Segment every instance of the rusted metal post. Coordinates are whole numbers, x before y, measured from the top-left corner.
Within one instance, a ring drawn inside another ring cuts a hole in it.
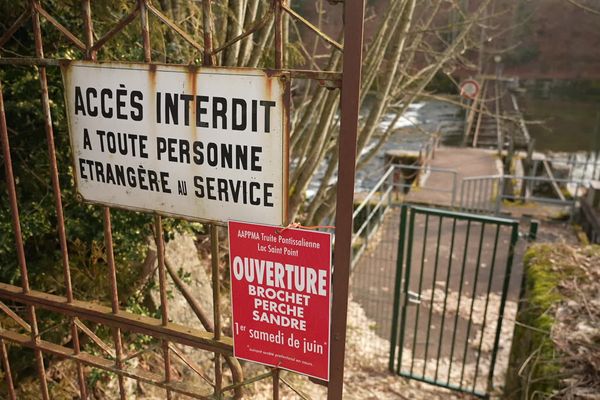
[[[286,0],[274,0],[274,19],[275,31],[274,35],[275,47],[275,69],[281,69],[284,67],[284,49],[285,45],[283,35],[283,17],[282,2]],[[279,400],[279,369],[275,368],[273,371],[273,400]]]
[[[221,336],[220,288],[219,253],[218,225],[213,223],[210,227],[211,257],[211,267],[213,300],[213,313],[214,329],[213,334],[215,340],[220,340]],[[215,65],[215,58],[213,54],[212,32],[211,27],[212,15],[211,0],[203,0],[203,7],[204,44],[203,63],[206,67]],[[214,394],[217,399],[220,399],[222,394],[222,362],[220,353],[214,352],[214,375],[215,379],[214,388]],[[237,399],[242,393],[236,389],[236,397]]]
[[[334,254],[334,270],[332,280],[333,301],[332,306],[332,320],[330,346],[330,381],[328,387],[328,399],[341,399],[343,392],[344,364],[350,270],[351,266],[351,242],[353,230],[352,222],[357,143],[362,54],[364,7],[364,0],[344,1],[344,44],[340,133],[337,195],[336,212],[336,236]]]
[[[203,8],[203,35],[204,41],[203,64],[206,66],[211,66],[215,64],[215,58],[212,53],[213,49],[213,43],[211,26],[212,18],[212,11],[211,6],[212,0],[203,0],[202,4]]]
[[[2,83],[0,81],[0,136],[3,153],[9,199],[10,206],[18,260],[21,270],[23,292],[27,293],[29,290],[28,276],[25,261],[24,249],[22,240],[20,223],[13,171],[12,166],[5,114],[3,99]],[[4,341],[0,339],[0,345],[3,367],[5,371],[5,377],[9,391],[12,400],[16,399],[8,357]]]
[[[52,127],[50,117],[50,112],[46,71],[45,67],[39,66],[39,72],[40,84],[42,95],[42,104],[44,115],[44,121],[50,159],[51,175],[56,203],[58,205],[61,200],[60,196],[60,192],[56,192],[58,175],[56,165],[56,160],[54,156],[54,147]],[[44,58],[40,20],[38,12],[39,0],[31,0],[30,5],[31,8],[36,57],[40,58]],[[48,387],[46,381],[45,370],[42,352],[37,348],[35,355],[40,383],[41,395],[44,400],[49,399]],[[30,318],[32,340],[37,345],[40,341],[35,308],[29,304],[28,311]],[[64,221],[62,217],[62,205],[56,219],[62,222],[62,228],[59,221],[58,229],[60,240],[61,250],[63,253],[67,250],[64,248],[65,242]],[[28,284],[22,288],[25,293],[29,292]],[[65,266],[63,257],[63,268]],[[26,267],[24,273],[27,274]],[[65,275],[65,279],[70,279]],[[66,266],[68,269],[68,260]]]
[[[22,236],[14,176],[12,166],[12,162],[6,120],[3,98],[3,90],[2,83],[0,80],[0,135],[2,146],[7,187],[10,208],[12,216],[12,220],[18,263],[20,267],[21,280],[21,284],[24,293],[29,292],[29,283],[26,262],[24,247]]]
[[[148,12],[147,4],[147,0],[138,0],[138,6],[141,12],[140,15],[142,31],[142,36],[144,56],[144,61],[150,64],[151,60],[151,49],[149,29]]]
[[[60,246],[67,301],[72,303],[73,299],[68,251],[61,194],[55,150],[54,137],[51,114],[46,73],[46,67],[41,66],[39,69],[40,82],[42,95],[42,104],[44,119],[44,125],[46,134],[52,184],[57,222],[57,228]],[[41,29],[40,25],[39,16],[35,10],[33,10],[34,30],[34,34],[36,46],[36,56],[40,58],[44,58]]]
[[[274,4],[275,12],[275,39],[274,37],[275,45],[275,68],[279,69],[283,68],[284,62],[283,50],[285,45],[283,42],[283,19],[282,15],[283,11],[281,5],[282,0],[272,0],[276,3]]]
[[[93,30],[93,25],[91,15],[91,7],[90,0],[82,0],[82,12],[84,21],[85,37],[86,50],[85,59],[96,60],[96,51],[91,50],[94,41]],[[87,386],[84,371],[81,363],[77,361],[76,364],[77,365],[78,381],[80,389],[80,395],[83,400],[88,399]],[[75,322],[75,318],[71,318],[71,330],[73,343],[73,347],[75,355],[79,355],[81,351],[80,349],[79,334],[78,328]]]
[[[93,25],[91,15],[91,7],[90,0],[82,0],[82,9],[84,21],[86,53],[85,58],[89,60],[96,60],[96,56],[97,52],[94,50],[92,48],[94,40],[93,31]]]
[[[159,281],[161,320],[163,326],[167,326],[169,321],[168,314],[167,283],[165,264],[165,250],[161,215],[156,215],[154,220],[155,242],[157,250],[157,257]],[[168,341],[164,340],[162,341],[163,359],[164,357],[165,382],[168,383],[171,381],[171,373],[170,350]],[[167,399],[171,400],[171,391],[167,389]]]
[[[156,214],[154,222],[155,240],[157,251],[157,257],[159,281],[160,304],[161,310],[161,321],[163,326],[168,325],[168,303],[167,296],[165,263],[164,258],[164,242],[162,224],[162,217]],[[151,47],[149,25],[149,17],[147,0],[138,0],[138,6],[140,10],[140,16],[144,57],[144,61],[148,63],[152,62],[151,55]],[[164,372],[165,382],[168,383],[171,381],[171,366],[169,342],[163,339],[162,346],[164,365]],[[166,388],[167,399],[169,400],[173,397],[170,390]]]
[[[9,395],[11,400],[16,400],[16,396],[13,382],[11,369],[8,357],[7,351],[4,340],[0,338],[0,356],[2,360],[2,366],[4,370],[5,379]]]
[[[214,340],[221,340],[220,292],[219,249],[218,226],[213,223],[210,227],[211,253],[211,266],[213,298]],[[220,398],[221,396],[222,382],[222,372],[221,355],[215,352],[214,359],[215,367],[215,397]]]
[[[273,389],[272,398],[275,400],[279,399],[280,395],[280,388],[279,381],[280,371],[278,368],[274,368],[273,371],[273,377],[272,375],[273,383]]]
[[[107,261],[109,268],[109,278],[111,289],[111,308],[113,314],[118,314],[119,308],[118,292],[116,274],[116,268],[114,258],[114,254],[110,210],[107,206],[103,208],[104,229],[104,233]],[[116,366],[119,370],[123,370],[122,355],[122,341],[120,328],[113,328],[113,337],[115,348],[115,352],[116,358],[115,362]],[[124,385],[124,379],[122,374],[118,374],[117,378],[119,386],[120,396],[121,400],[126,400],[126,395]]]

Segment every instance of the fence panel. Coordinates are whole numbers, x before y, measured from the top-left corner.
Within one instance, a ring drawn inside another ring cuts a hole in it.
[[[502,325],[511,277],[513,257],[518,235],[518,221],[416,207],[403,206],[398,253],[389,367],[402,376],[486,398],[494,386],[494,370],[498,356],[500,335],[507,334]],[[509,350],[503,347],[503,354]]]

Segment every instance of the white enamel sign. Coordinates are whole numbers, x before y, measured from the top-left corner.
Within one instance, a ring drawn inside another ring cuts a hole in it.
[[[289,76],[253,69],[232,69],[109,63],[73,62],[64,64],[62,68],[77,189],[85,201],[143,211],[149,211],[196,220],[225,221],[233,219],[278,225],[284,224],[286,219],[288,164],[287,151]]]

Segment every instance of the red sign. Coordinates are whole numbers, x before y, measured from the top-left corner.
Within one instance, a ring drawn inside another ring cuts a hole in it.
[[[324,380],[329,380],[330,281],[331,271],[331,235],[327,233],[288,228],[282,231],[278,227],[229,221],[231,291],[232,301],[234,352],[235,357],[293,371]]]
[[[460,85],[460,95],[469,99],[475,99],[477,96],[480,90],[480,86],[478,82],[474,80],[471,79],[463,81]]]

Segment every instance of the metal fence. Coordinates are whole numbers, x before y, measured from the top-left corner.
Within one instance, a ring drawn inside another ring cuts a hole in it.
[[[348,272],[349,267],[353,181],[355,160],[347,154],[355,154],[364,8],[363,1],[346,2],[343,6],[344,22],[352,29],[344,29],[344,53],[343,72],[287,69],[284,62],[285,38],[282,21],[284,17],[296,19],[334,46],[331,51],[343,50],[341,46],[318,30],[282,0],[271,1],[265,15],[248,24],[236,37],[216,49],[213,45],[214,24],[210,0],[202,1],[203,28],[200,42],[170,19],[148,0],[132,1],[129,9],[102,34],[94,31],[91,0],[80,1],[82,20],[73,25],[83,27],[83,41],[38,0],[32,0],[24,4],[24,10],[0,36],[0,51],[29,20],[36,47],[27,55],[0,57],[2,68],[35,67],[41,92],[32,94],[32,100],[41,94],[41,109],[48,151],[50,173],[64,281],[64,294],[37,292],[30,282],[17,193],[9,140],[10,115],[6,115],[2,87],[0,83],[0,132],[8,198],[21,281],[21,287],[0,282],[1,309],[14,323],[11,328],[0,327],[0,353],[8,398],[17,399],[17,388],[13,379],[9,347],[16,346],[33,349],[31,365],[37,372],[40,399],[50,399],[50,384],[46,369],[48,360],[55,357],[74,361],[79,395],[83,399],[90,397],[88,382],[90,371],[96,369],[115,374],[120,398],[127,399],[126,383],[129,379],[162,388],[168,400],[176,394],[198,398],[219,398],[230,395],[241,396],[241,387],[263,380],[272,380],[272,397],[279,398],[281,382],[291,387],[276,367],[245,379],[239,362],[232,357],[233,340],[224,333],[220,293],[221,281],[219,259],[219,224],[210,225],[212,269],[212,322],[195,307],[193,297],[188,296],[189,307],[202,322],[204,330],[170,322],[163,217],[155,214],[153,223],[160,296],[160,318],[153,318],[124,310],[118,288],[111,211],[109,207],[100,207],[104,226],[105,257],[108,267],[110,306],[78,300],[73,290],[71,251],[67,239],[59,169],[68,167],[57,163],[47,69],[61,65],[61,60],[44,57],[42,22],[58,31],[67,42],[65,54],[95,61],[107,42],[135,22],[139,24],[140,46],[144,63],[152,62],[151,20],[164,24],[168,30],[201,56],[193,64],[214,65],[218,54],[266,26],[273,27],[271,39],[274,54],[272,68],[289,73],[292,79],[309,79],[333,89],[344,88],[341,99],[340,156],[337,212],[336,271],[333,281],[332,365],[328,393],[329,398],[341,398],[344,353]],[[205,351],[214,358],[212,369],[203,370],[185,355],[184,347]],[[149,369],[130,365],[132,361],[148,351],[156,354],[163,367]],[[183,364],[198,376],[196,385],[171,374],[174,363]],[[144,348],[131,350],[127,341],[130,334],[144,335],[152,339]],[[52,329],[65,324],[70,327],[71,341],[67,343],[51,335]],[[84,338],[101,349],[96,353],[87,351],[79,341]],[[109,329],[112,343],[99,337],[97,329]],[[47,322],[49,314],[60,321],[55,327]],[[225,365],[231,371],[224,374]]]
[[[400,229],[390,351],[389,368],[402,376],[482,397],[487,396],[493,388],[501,334],[507,334],[502,325],[511,282],[513,258],[518,237],[518,221],[417,207],[403,206]],[[503,351],[506,362],[509,346],[504,346]]]
[[[393,164],[387,170],[371,190],[362,199],[359,205],[354,209],[353,216],[354,231],[352,240],[353,256],[353,267],[372,241],[372,235],[377,234],[386,213],[391,206],[409,202],[424,204],[445,204],[451,208],[455,206],[458,187],[458,178],[455,170],[433,167],[426,165],[415,165]],[[450,189],[441,189],[434,184],[428,183],[428,179],[434,174],[444,179],[450,179],[452,183]]]
[[[559,177],[566,179],[587,182],[595,180],[600,180],[600,152],[588,152],[584,154],[572,154],[569,158],[553,157],[549,157],[548,161],[553,165],[551,166],[561,168],[566,171]],[[535,163],[540,161],[533,160],[535,166],[531,167],[535,170],[538,168]]]
[[[461,182],[461,188],[459,208],[466,212],[498,214],[511,205],[521,205],[534,204],[562,208],[572,217],[575,211],[576,206],[583,191],[589,184],[584,181],[578,180],[530,176],[498,175],[482,176],[464,178]]]
[[[351,298],[355,305],[349,309],[350,318],[366,326],[368,331],[361,336],[368,339],[359,345],[368,351],[383,369],[387,358],[388,368],[404,377],[483,397],[487,396],[495,387],[501,385],[508,358],[512,322],[502,325],[505,317],[512,321],[516,307],[520,269],[511,272],[517,234],[518,222],[506,219],[421,207],[387,200],[393,197],[393,192],[382,191],[379,207],[385,209],[385,214],[374,210],[371,215],[369,246],[361,243],[354,264],[351,285]],[[506,299],[511,297],[510,306],[505,310]],[[507,338],[499,343],[500,335]],[[366,230],[366,220],[362,227]]]

